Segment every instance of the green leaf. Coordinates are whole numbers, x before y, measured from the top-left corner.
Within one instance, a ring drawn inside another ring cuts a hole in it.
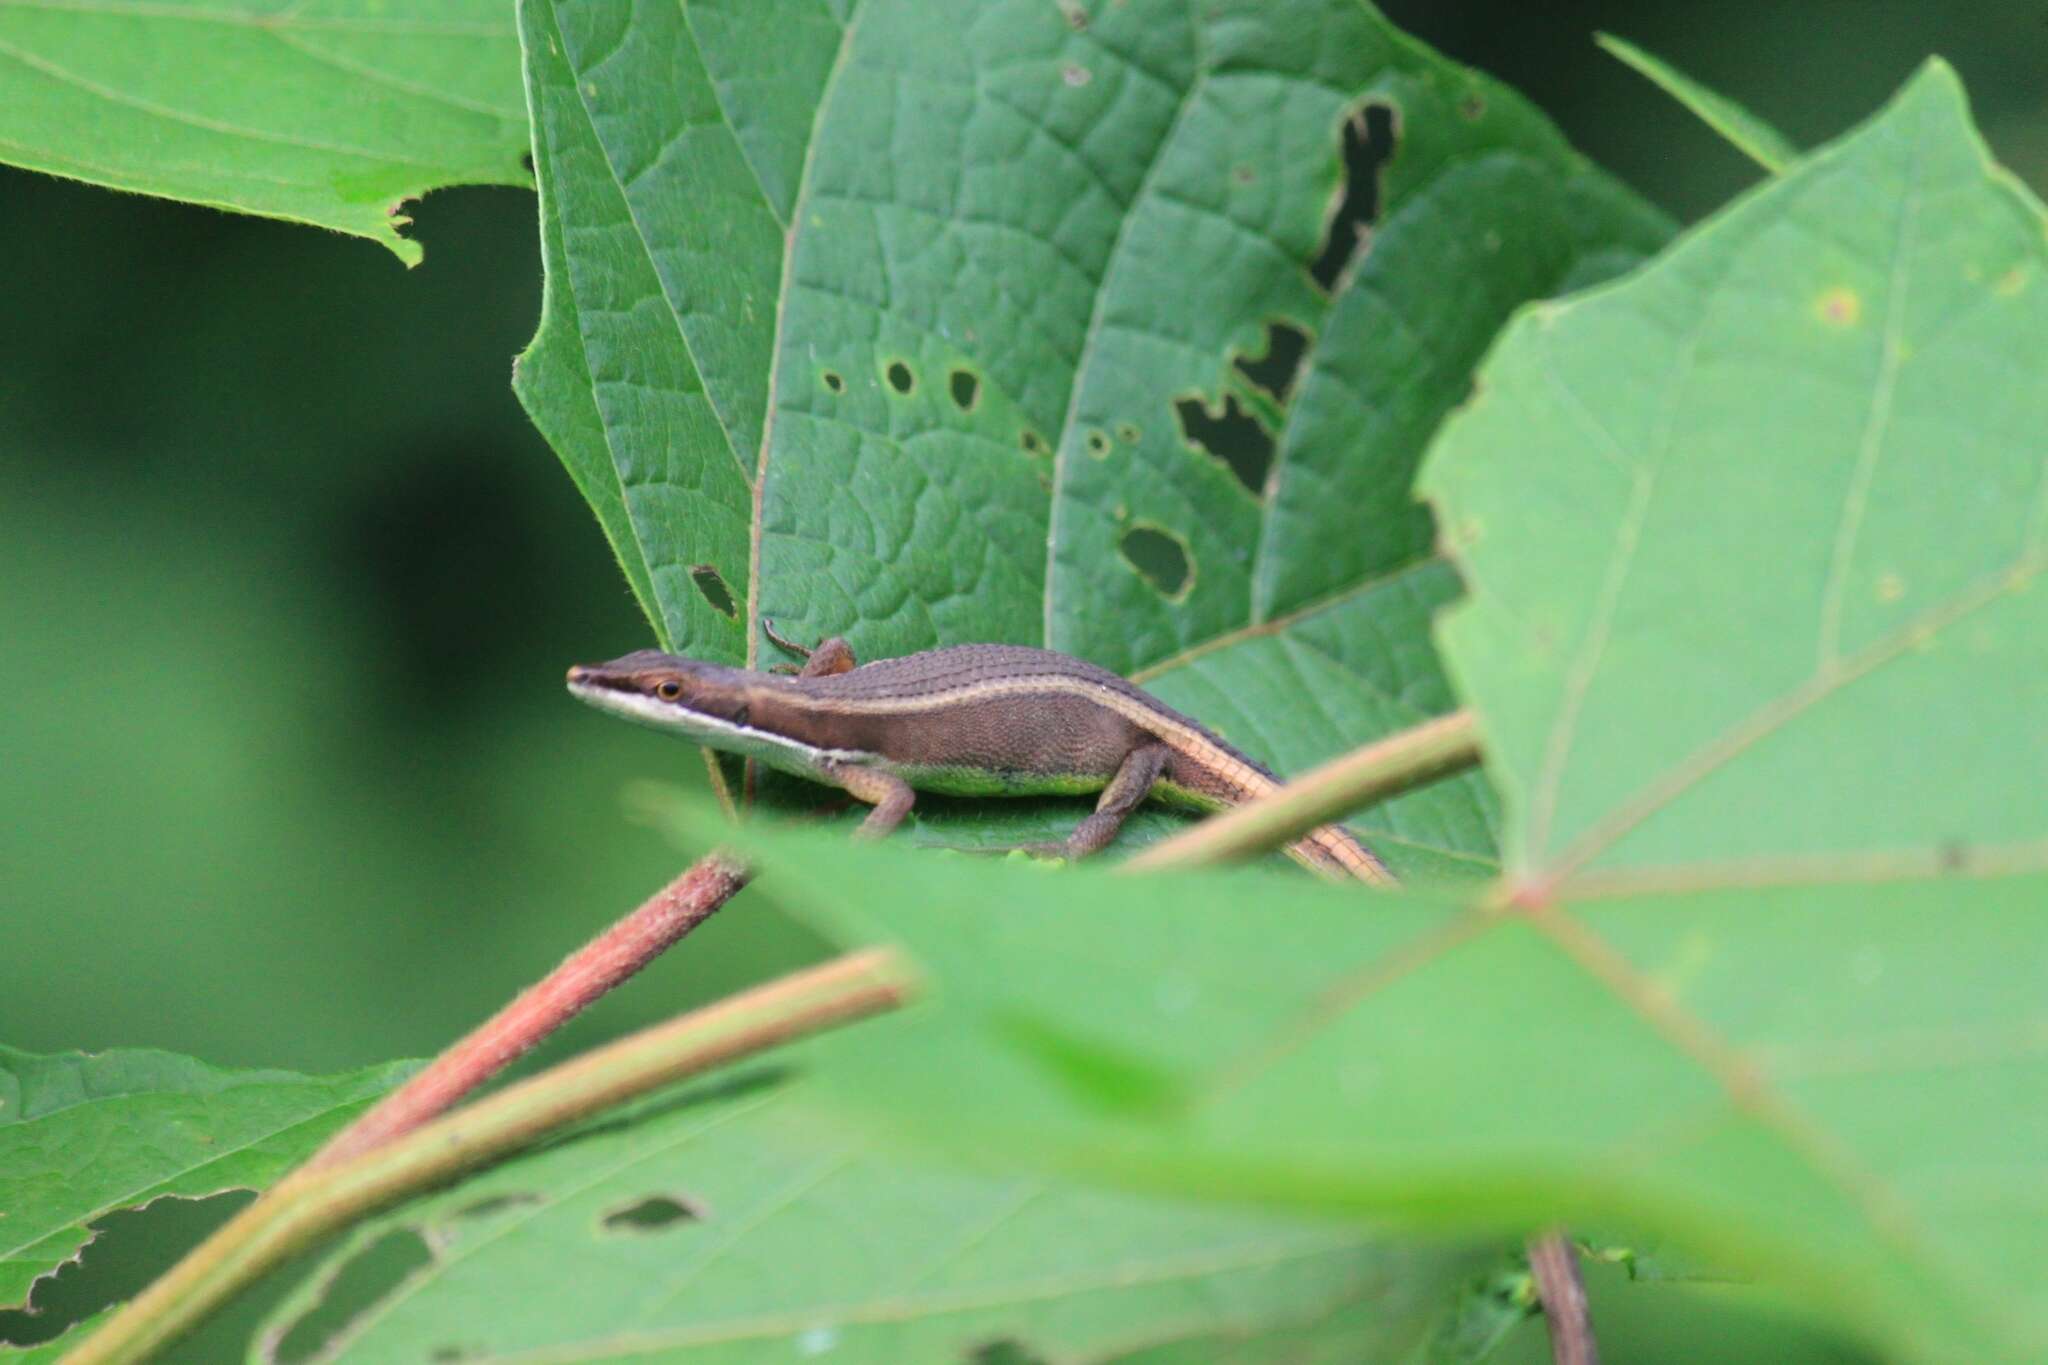
[[[319,0],[283,6],[271,0],[228,0],[192,7],[139,0],[30,0],[0,7],[0,79],[9,95],[0,108],[0,161],[107,186],[332,228],[381,241],[410,264],[421,258],[419,245],[398,235],[400,203],[437,187],[458,184],[526,185],[527,120],[519,92],[516,36],[502,6],[480,0]]]
[[[331,1255],[266,1329],[283,1340],[355,1257],[402,1237],[428,1248],[411,1274],[347,1322],[331,1359],[357,1361],[519,1356],[564,1361],[634,1358],[699,1361],[783,1360],[827,1353],[842,1361],[1107,1359],[1158,1347],[1164,1360],[1271,1359],[1272,1342],[1286,1342],[1304,1361],[1393,1359],[1419,1339],[1442,1299],[1475,1265],[1463,1250],[1396,1248],[1354,1224],[1087,1190],[1044,1179],[959,1172],[903,1161],[813,1106],[807,1083],[776,1069],[688,1088],[367,1223]]]
[[[411,1071],[414,1063],[395,1063],[322,1078],[283,1071],[232,1071],[166,1052],[142,1050],[36,1055],[0,1046],[0,1286],[0,1307],[24,1306],[35,1282],[75,1258],[92,1239],[91,1222],[114,1210],[139,1207],[163,1197],[197,1198],[235,1189],[261,1189],[312,1152],[324,1139]]]
[[[1935,63],[1867,128],[1723,213],[1624,286],[1531,312],[1516,323],[1482,373],[1480,397],[1448,425],[1422,477],[1472,591],[1444,620],[1441,637],[1461,690],[1480,710],[1489,768],[1509,812],[1507,871],[1518,886],[1545,889],[1918,876],[1956,868],[2038,866],[2048,815],[2039,784],[2048,767],[2048,649],[2048,490],[2039,433],[2048,429],[2048,390],[2032,380],[2031,358],[2048,347],[2041,206],[1987,159],[1952,73]]]
[[[1507,817],[1504,885],[1474,902],[1305,885],[1253,872],[1195,879],[1114,878],[1071,869],[1054,889],[1013,869],[759,833],[767,893],[907,945],[932,978],[932,1003],[868,1029],[827,1074],[846,1111],[951,1146],[1171,1191],[1518,1231],[1563,1220],[1627,1228],[1780,1286],[1903,1359],[2024,1361],[2048,1354],[2048,1246],[2038,1234],[2048,1088],[2040,983],[2048,973],[2048,664],[2046,391],[2028,368],[2048,347],[2047,238],[2040,206],[1985,158],[1951,72],[1935,64],[1867,127],[1741,201],[1625,283],[1531,313],[1511,328],[1425,472],[1472,591],[1442,627],[1455,674],[1476,701]],[[1142,1077],[1134,1103],[1105,1098],[1104,1076]]]
[[[1600,47],[1657,85],[1762,168],[1779,175],[1799,159],[1798,149],[1782,133],[1735,101],[1704,86],[1662,60],[1621,38],[1601,33],[1595,37]]]
[[[1448,706],[1417,608],[1451,590],[1409,483],[1424,443],[1515,306],[1622,270],[1665,240],[1665,220],[1583,161],[1514,93],[1426,51],[1350,0],[1052,6],[1029,0],[974,6],[804,0],[642,8],[620,0],[522,0],[548,268],[544,325],[519,368],[519,393],[587,496],[666,647],[725,663],[759,659],[762,616],[799,638],[845,634],[864,658],[977,639],[1048,645],[1157,681],[1161,693],[1223,696],[1231,737],[1291,768]],[[1449,875],[1491,855],[1491,799],[1472,781],[1385,817],[1418,866]],[[933,831],[937,841],[987,846],[1015,829],[975,807]],[[1369,250],[1353,250],[1354,216],[1331,228],[1346,190],[1376,202]],[[1375,165],[1368,150],[1391,127],[1391,154]]]

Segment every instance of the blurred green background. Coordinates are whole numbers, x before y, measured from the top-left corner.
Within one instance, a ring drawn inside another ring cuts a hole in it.
[[[37,1050],[155,1044],[229,1064],[332,1069],[434,1050],[679,869],[684,855],[626,818],[620,791],[635,778],[702,781],[690,749],[575,707],[559,686],[563,667],[650,642],[595,524],[509,392],[510,360],[534,329],[540,289],[532,196],[514,191],[447,190],[417,206],[426,263],[411,273],[370,243],[0,170],[0,236],[13,263],[0,287],[0,798],[0,1040]],[[1874,108],[1930,52],[1960,68],[1995,151],[2037,189],[2048,183],[2048,4],[2012,0],[1517,4],[1506,0],[1407,0],[1385,6],[1412,33],[1515,84],[1549,111],[1582,149],[1685,221],[1700,217],[1757,179],[1752,167],[1645,82],[1592,47],[1596,28],[1628,37],[1751,107],[1805,145],[1833,135]],[[555,1046],[573,1048],[808,959],[821,945],[752,895]]]

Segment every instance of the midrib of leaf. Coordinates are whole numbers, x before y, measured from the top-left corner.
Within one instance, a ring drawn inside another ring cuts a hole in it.
[[[1163,134],[1151,149],[1145,171],[1129,201],[1123,205],[1118,228],[1095,289],[1083,345],[1071,369],[1068,398],[1055,439],[1043,587],[1043,647],[1059,648],[1055,624],[1056,559],[1060,545],[1060,513],[1067,500],[1064,494],[1073,451],[1077,444],[1073,438],[1078,408],[1102,328],[1104,307],[1112,296],[1111,285],[1127,252],[1128,234],[1137,217],[1137,206],[1153,193],[1154,180],[1208,79],[1201,13],[1192,5],[1188,11],[1190,39],[1194,53],[1193,73]]]
[[[760,651],[759,610],[765,492],[774,435],[780,406],[785,335],[797,241],[810,199],[819,128],[832,104],[858,28],[860,12],[857,7],[848,13],[833,60],[814,109],[797,190],[785,228],[784,246],[778,277],[775,325],[770,347],[770,368],[760,442],[751,482],[748,583],[745,604],[745,657],[748,668],[757,666]],[[772,199],[763,184],[763,195],[773,213]],[[748,164],[760,184],[760,175],[749,156]]]

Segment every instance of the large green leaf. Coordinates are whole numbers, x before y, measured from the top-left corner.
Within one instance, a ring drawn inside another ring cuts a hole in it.
[[[405,1075],[413,1064],[401,1062],[323,1078],[281,1071],[228,1071],[171,1053],[143,1050],[39,1056],[0,1046],[0,1306],[21,1307],[35,1282],[77,1256],[92,1238],[91,1222],[114,1210],[138,1207],[167,1196],[198,1198],[233,1189],[261,1189],[313,1151],[319,1143]]]
[[[401,201],[452,184],[524,184],[528,129],[520,97],[516,35],[505,8],[488,0],[350,0],[224,0],[199,7],[140,0],[13,0],[0,8],[0,161],[103,185],[329,227],[382,241],[410,263],[421,249],[397,234]]]
[[[800,637],[843,632],[866,658],[975,639],[1050,645],[1153,680],[1168,696],[1222,701],[1196,712],[1284,768],[1323,757],[1449,705],[1417,609],[1451,590],[1408,482],[1427,438],[1514,306],[1631,265],[1666,236],[1664,220],[1586,164],[1514,93],[1419,48],[1354,0],[975,5],[784,0],[641,7],[626,0],[521,3],[549,270],[544,324],[519,369],[519,392],[587,495],[665,645],[728,663],[757,656],[763,615]],[[1416,845],[1415,870],[1491,855],[1491,798],[1470,779],[1391,810],[1380,829]],[[1324,241],[1346,186],[1375,205],[1370,250],[1348,254],[1355,216]],[[996,814],[979,808],[935,837],[988,843]],[[1390,125],[1392,157],[1375,166],[1363,149]],[[1298,365],[1267,352],[1307,338]]]
[[[402,1238],[427,1248],[408,1276],[340,1326],[331,1360],[358,1361],[465,1359],[776,1361],[824,1355],[839,1361],[1106,1360],[1152,1347],[1151,1361],[1266,1359],[1283,1342],[1292,1360],[1342,1362],[1395,1359],[1415,1343],[1474,1259],[1460,1251],[1390,1247],[1358,1227],[1305,1217],[1098,1192],[1035,1178],[964,1173],[912,1163],[878,1148],[808,1102],[809,1084],[778,1070],[688,1089],[363,1225],[276,1315],[268,1334],[285,1340],[354,1257]],[[306,1335],[300,1355],[323,1344]]]
[[[2048,350],[2048,236],[2038,204],[1986,160],[1951,73],[1935,65],[1869,126],[1738,203],[1630,280],[1517,322],[1433,456],[1427,478],[1473,590],[1443,630],[1456,674],[1477,702],[1509,821],[1504,885],[1476,902],[1371,896],[1251,874],[1155,883],[1070,872],[1055,893],[1012,868],[767,839],[767,890],[906,942],[935,978],[936,1003],[875,1028],[828,1073],[847,1109],[946,1142],[1168,1189],[1387,1213],[1456,1226],[1583,1218],[1640,1229],[1777,1280],[1908,1358],[2023,1361],[2048,1355],[2048,1251],[2039,1176],[2048,1157],[2048,1064],[2040,983],[2048,977],[2048,595],[2048,410],[2030,366]]]
[[[1516,914],[1307,884],[1274,872],[1156,879],[1003,867],[894,848],[849,852],[826,840],[769,840],[758,836],[767,894],[908,945],[934,981],[935,1002],[851,1037],[823,1073],[848,1120],[976,1154],[1169,1192],[1401,1217],[1423,1227],[1510,1230],[1576,1218],[1656,1232],[1834,1311],[1844,1325],[1910,1357],[2034,1360],[2048,1339],[2037,1172],[2048,1122],[2038,985],[2048,965],[2048,877],[1691,891]]]

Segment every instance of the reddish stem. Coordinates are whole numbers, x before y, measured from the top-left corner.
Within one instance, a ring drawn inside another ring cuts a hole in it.
[[[576,953],[333,1138],[306,1163],[305,1170],[318,1169],[356,1156],[406,1133],[442,1114],[702,923],[745,885],[751,872],[729,855],[716,851],[708,855]]]

